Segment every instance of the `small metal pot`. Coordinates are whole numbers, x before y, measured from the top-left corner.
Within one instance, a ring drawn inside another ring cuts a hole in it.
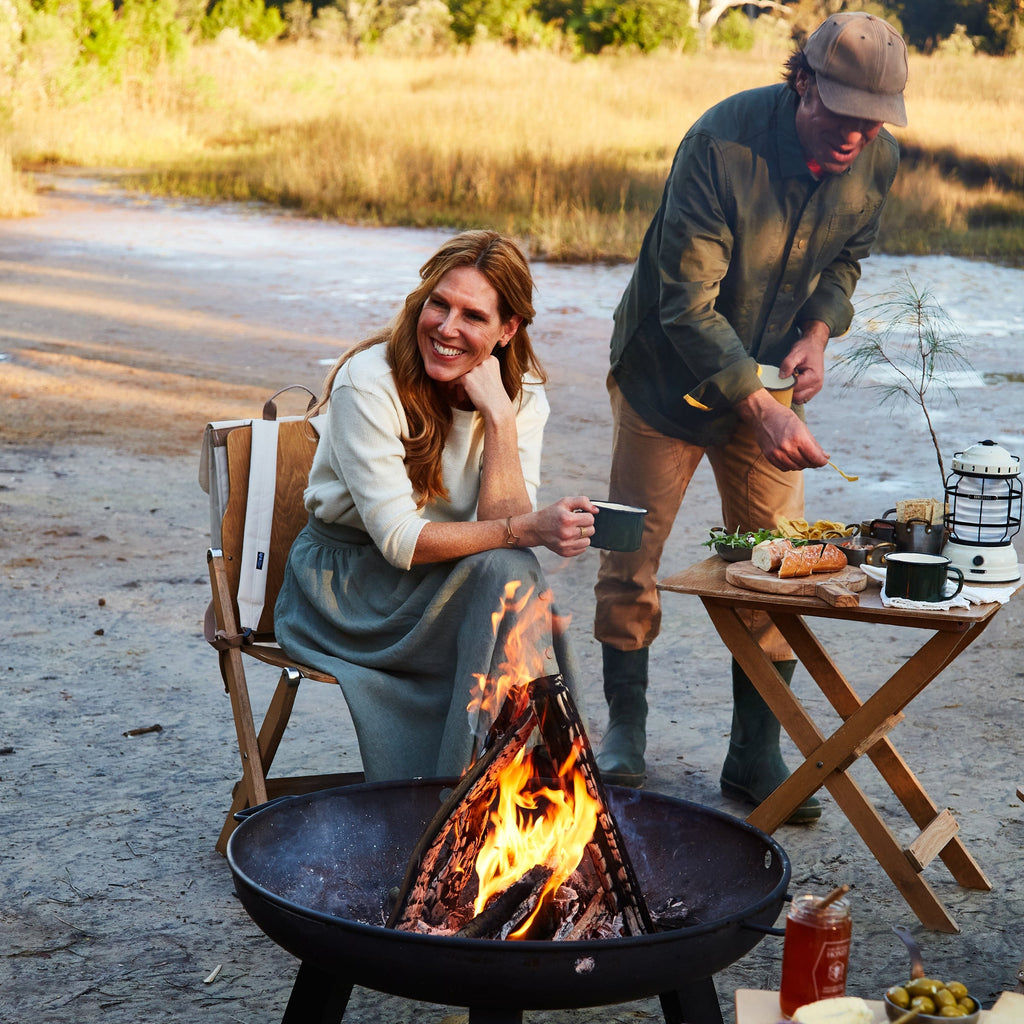
[[[879,567],[883,567],[885,554],[896,550],[896,545],[891,542],[881,542],[877,537],[857,535],[835,543],[845,553],[848,564],[855,566],[867,564]]]
[[[888,518],[896,513],[896,508],[886,511],[885,517],[861,524],[862,532],[883,541],[894,543],[897,551],[933,554],[940,554],[947,537],[947,531],[944,524],[934,524],[922,519],[912,519],[905,522],[900,522]]]

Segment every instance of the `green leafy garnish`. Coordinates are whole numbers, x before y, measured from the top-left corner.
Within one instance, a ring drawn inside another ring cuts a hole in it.
[[[702,543],[702,546],[712,547],[719,545],[732,548],[752,548],[763,541],[777,538],[779,534],[776,530],[766,529],[730,534],[720,530],[712,530],[710,538]]]

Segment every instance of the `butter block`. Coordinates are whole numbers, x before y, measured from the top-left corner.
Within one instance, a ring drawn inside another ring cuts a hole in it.
[[[794,1024],[872,1024],[875,1016],[864,1000],[857,997],[848,997],[844,996],[821,1000],[802,1006],[795,1011],[792,1018]]]

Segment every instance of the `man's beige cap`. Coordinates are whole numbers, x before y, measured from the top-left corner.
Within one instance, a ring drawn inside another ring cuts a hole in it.
[[[803,52],[815,74],[819,95],[827,108],[837,114],[905,126],[907,122],[903,93],[908,77],[907,47],[900,34],[884,20],[864,12],[843,12],[830,17],[809,37]]]

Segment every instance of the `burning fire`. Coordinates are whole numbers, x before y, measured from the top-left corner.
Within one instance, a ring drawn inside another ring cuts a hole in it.
[[[534,587],[529,587],[517,598],[516,593],[522,586],[521,581],[513,580],[506,583],[500,607],[492,615],[492,628],[496,637],[503,623],[510,624],[504,646],[504,661],[499,665],[500,673],[495,677],[475,672],[477,686],[467,708],[472,722],[484,717],[483,727],[477,726],[476,733],[481,737],[493,721],[513,688],[524,685],[544,674],[544,644],[538,641],[538,635],[551,630],[551,591],[545,591],[533,602]]]
[[[505,891],[535,867],[543,866],[552,872],[527,920],[509,937],[524,937],[543,905],[574,872],[594,834],[600,803],[588,794],[584,777],[577,764],[576,749],[559,770],[559,789],[539,783],[533,753],[522,749],[499,777],[497,798],[490,816],[490,829],[477,857],[475,868],[479,889],[474,908],[479,915],[491,898]]]
[[[558,779],[544,781],[537,763],[536,750],[521,749],[499,776],[486,836],[474,864],[479,886],[474,909],[478,915],[493,897],[500,894],[539,866],[551,873],[530,916],[510,937],[522,938],[543,906],[574,873],[594,835],[600,803],[588,793],[585,777],[578,766],[578,747],[560,766],[554,766]],[[545,673],[545,641],[554,629],[564,629],[567,620],[558,620],[552,615],[550,590],[533,599],[534,588],[527,588],[517,597],[522,582],[512,580],[505,587],[501,607],[491,616],[494,631],[510,623],[503,650],[504,657],[498,677],[476,674],[477,687],[467,709],[472,720],[485,720],[488,728],[506,701],[526,704],[528,684]],[[553,774],[549,758],[547,775]]]

